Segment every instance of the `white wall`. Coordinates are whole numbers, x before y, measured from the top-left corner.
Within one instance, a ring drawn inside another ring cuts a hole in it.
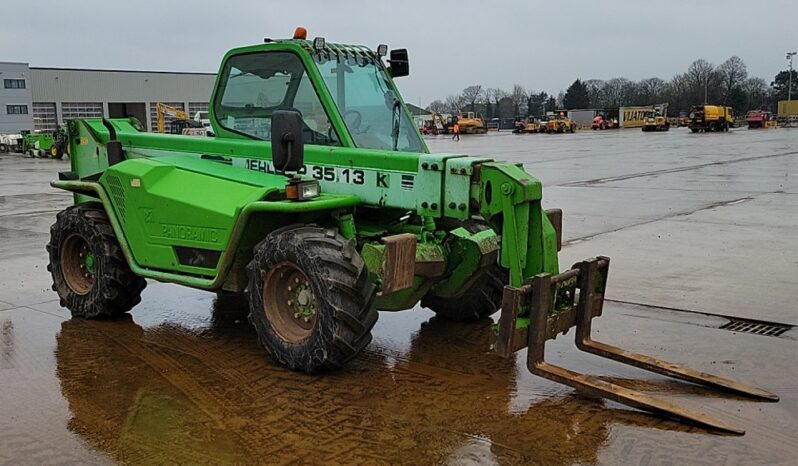
[[[31,93],[32,87],[30,71],[27,63],[0,62],[0,134],[17,133],[24,129],[33,130],[33,113]],[[25,89],[6,89],[4,85],[4,79],[21,79],[25,80]],[[10,115],[7,112],[7,105],[26,105],[29,113],[21,115],[14,114]]]

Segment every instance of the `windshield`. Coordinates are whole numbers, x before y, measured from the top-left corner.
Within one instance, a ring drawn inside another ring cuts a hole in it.
[[[424,152],[418,131],[391,88],[389,80],[382,67],[368,59],[338,59],[334,57],[329,60],[319,58],[318,68],[352,136],[357,147],[364,148],[413,152]]]

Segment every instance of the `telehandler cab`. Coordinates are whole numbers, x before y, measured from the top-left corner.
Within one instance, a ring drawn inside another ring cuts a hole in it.
[[[531,372],[595,395],[717,430],[741,434],[742,430],[716,419],[595,378],[545,363],[544,342],[576,326],[576,343],[580,349],[666,375],[765,400],[777,401],[777,396],[749,386],[597,342],[590,338],[591,318],[601,315],[609,263],[608,257],[588,259],[561,273],[557,258],[561,240],[561,212],[542,210],[542,184],[517,164],[457,154],[429,154],[392,79],[410,74],[406,50],[393,50],[384,64],[387,49],[326,43],[323,37],[308,41],[300,28],[293,38],[230,50],[222,61],[209,111],[215,137],[197,138],[144,132],[135,119],[78,119],[69,121],[70,172],[62,172],[52,186],[73,192],[75,205],[58,214],[48,247],[54,289],[75,318],[109,318],[125,313],[138,303],[147,278],[222,293],[246,293],[257,338],[276,362],[292,370],[312,372],[339,368],[369,344],[378,311],[406,310],[420,303],[442,317],[462,321],[480,320],[502,309],[495,331],[495,351],[505,358],[528,346],[527,365]]]

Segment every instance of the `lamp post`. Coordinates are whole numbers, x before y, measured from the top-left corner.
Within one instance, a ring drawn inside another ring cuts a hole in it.
[[[786,58],[789,62],[789,67],[788,90],[788,101],[791,100],[792,75],[793,69],[793,56],[796,55],[796,52],[789,52],[786,54]]]

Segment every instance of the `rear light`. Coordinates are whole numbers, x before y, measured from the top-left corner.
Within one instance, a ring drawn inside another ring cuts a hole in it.
[[[318,197],[320,194],[320,187],[318,181],[302,181],[292,180],[285,186],[285,191],[286,199],[296,201],[306,201]]]

